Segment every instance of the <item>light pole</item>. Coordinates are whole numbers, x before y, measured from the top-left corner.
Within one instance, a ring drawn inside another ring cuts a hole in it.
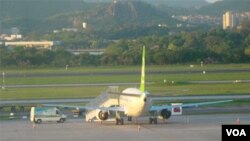
[[[2,72],[2,88],[4,91],[5,87],[5,74],[6,73]]]
[[[68,64],[66,64],[66,68],[64,69],[68,70]]]

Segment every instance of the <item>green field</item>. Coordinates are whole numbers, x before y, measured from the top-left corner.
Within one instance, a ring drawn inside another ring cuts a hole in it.
[[[92,75],[86,76],[88,75],[78,76],[73,76],[51,77],[25,77],[9,78],[5,78],[5,84],[8,85],[29,85],[50,84],[68,84],[89,83],[115,83],[119,82],[123,83],[128,82],[139,82],[140,80],[140,74],[138,73],[139,74],[121,75]],[[205,74],[205,75],[201,73],[199,74],[193,74],[189,73],[183,74],[150,74],[146,75],[146,81],[160,84],[164,82],[165,79],[168,82],[173,82],[171,81],[178,82],[196,81],[203,80],[201,81],[210,80],[245,80],[250,79],[250,72],[248,73],[243,72],[243,73],[209,73]]]
[[[100,92],[104,91],[108,88],[104,86],[101,86],[97,87],[61,87],[39,88],[8,88],[4,90],[1,90],[1,100],[8,99],[39,99],[44,98],[42,99],[53,98],[77,98],[90,97],[94,97],[100,94]],[[250,84],[246,83],[242,84],[202,84],[180,85],[151,85],[147,86],[147,90],[152,94],[161,95],[171,96],[182,95],[206,95],[229,94],[249,94],[250,88]],[[124,86],[118,89],[122,90],[125,88]]]
[[[229,94],[250,94],[250,83],[238,83],[216,84],[193,84],[188,82],[191,81],[220,80],[228,80],[232,81],[239,80],[250,80],[250,71],[245,72],[209,73],[210,70],[235,70],[250,69],[250,64],[230,64],[228,65],[206,65],[202,67],[196,64],[192,69],[187,65],[154,66],[148,66],[146,71],[180,71],[187,70],[187,72],[180,74],[165,74],[163,73],[155,74],[150,73],[146,74],[146,81],[151,83],[146,86],[146,89],[153,94],[158,94],[171,96],[176,95],[206,95]],[[57,84],[71,84],[94,83],[113,83],[120,82],[124,83],[128,82],[139,83],[140,77],[140,66],[127,67],[123,66],[119,67],[98,67],[76,68],[71,68],[67,71],[62,68],[32,69],[28,69],[22,68],[21,70],[13,69],[1,69],[5,72],[6,76],[4,80],[5,85],[34,85]],[[56,87],[34,88],[8,88],[0,90],[1,94],[0,95],[1,100],[8,99],[38,99],[45,98],[43,99],[52,98],[71,98],[94,97],[100,94],[100,92],[104,91],[108,88],[105,86],[94,86],[90,87]],[[93,73],[92,75],[72,76],[63,76],[27,77],[25,76],[29,74],[47,74],[56,73],[56,74],[75,73],[79,72]],[[102,72],[136,72],[129,74],[123,74],[107,75],[103,74],[95,75],[95,73],[99,73]],[[8,74],[21,74],[21,77],[8,77]],[[130,86],[123,86],[119,87],[120,92],[125,88]],[[189,73],[192,71],[200,71],[200,73]],[[1,76],[0,83],[3,83],[3,79]],[[205,70],[206,74],[201,73]],[[133,85],[132,87],[138,87]]]

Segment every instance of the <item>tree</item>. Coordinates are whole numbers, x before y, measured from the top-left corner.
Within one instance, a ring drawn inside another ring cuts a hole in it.
[[[66,65],[71,65],[71,59],[73,59],[72,56],[72,54],[64,49],[65,48],[60,48],[56,49],[55,53],[55,57],[52,63],[53,66],[60,67],[64,67]]]

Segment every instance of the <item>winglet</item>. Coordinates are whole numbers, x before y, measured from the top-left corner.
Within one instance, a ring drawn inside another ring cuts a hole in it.
[[[145,46],[143,46],[142,57],[142,62],[141,75],[140,90],[141,92],[145,92]]]

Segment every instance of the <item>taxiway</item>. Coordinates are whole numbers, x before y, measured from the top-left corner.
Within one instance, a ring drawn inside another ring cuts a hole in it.
[[[221,141],[221,124],[250,124],[250,113],[245,114],[224,114],[202,115],[192,115],[174,116],[165,123],[160,122],[156,125],[151,125],[147,123],[147,119],[140,119],[141,123],[140,125],[133,123],[129,122],[125,122],[125,125],[121,126],[114,125],[114,122],[94,123],[87,123],[82,120],[84,119],[70,119],[64,123],[60,124],[56,123],[45,123],[37,125],[33,128],[32,124],[27,120],[0,121],[0,141],[70,141],[77,141],[81,140],[88,141],[112,141],[116,140],[123,141],[181,141]],[[238,118],[239,119],[238,123],[236,123]]]

